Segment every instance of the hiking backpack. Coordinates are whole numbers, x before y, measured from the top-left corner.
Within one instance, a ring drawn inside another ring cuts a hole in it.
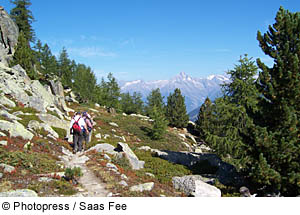
[[[73,131],[79,133],[81,132],[81,129],[78,122],[79,121],[81,117],[79,117],[77,121],[74,119],[75,121],[72,126]]]

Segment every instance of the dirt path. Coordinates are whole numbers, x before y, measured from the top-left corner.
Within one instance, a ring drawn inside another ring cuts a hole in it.
[[[105,186],[101,180],[95,176],[93,172],[89,170],[85,163],[85,162],[89,160],[89,158],[83,153],[71,154],[73,153],[64,148],[63,151],[64,155],[61,158],[61,159],[66,167],[80,167],[82,171],[83,175],[84,176],[81,176],[79,181],[80,185],[78,189],[78,193],[73,196],[86,197],[106,197],[109,192],[104,188]]]

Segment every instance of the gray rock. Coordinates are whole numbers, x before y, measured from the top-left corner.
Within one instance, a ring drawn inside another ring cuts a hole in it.
[[[128,180],[128,177],[124,174],[122,174],[121,177],[121,179],[126,180]]]
[[[138,157],[137,157],[126,143],[119,142],[117,146],[116,150],[120,152],[124,152],[125,153],[125,157],[127,158],[133,170],[138,170],[144,168],[145,161],[139,161]]]
[[[99,133],[95,135],[95,138],[100,139],[102,138],[101,134]]]
[[[111,158],[106,154],[104,154],[104,159],[109,160],[110,162]]]
[[[98,152],[103,153],[107,153],[113,155],[115,155],[119,153],[114,150],[115,148],[115,147],[109,144],[105,143],[102,144],[98,144],[93,147],[91,147],[88,151],[96,150]]]
[[[128,187],[128,185],[126,181],[123,180],[119,182],[119,184],[125,187]]]
[[[37,193],[35,191],[27,189],[19,189],[21,190],[16,190],[5,192],[0,192],[0,197],[38,197]]]
[[[12,101],[5,96],[4,95],[0,95],[0,104],[5,105],[9,107],[16,107],[16,106],[15,102]]]
[[[41,177],[37,180],[40,182],[50,182],[54,179],[47,177]]]
[[[2,116],[10,120],[21,120],[21,118],[14,116],[16,115],[11,114],[5,110],[0,110],[0,116]]]
[[[4,173],[11,173],[17,169],[13,168],[15,167],[2,163],[1,162],[0,167],[4,168]]]
[[[151,147],[147,146],[142,146],[138,148],[139,150],[146,151],[150,151],[151,149]]]
[[[25,129],[23,125],[15,121],[13,122],[9,122],[4,120],[0,120],[0,130],[7,131],[9,132],[11,138],[12,137],[21,137],[26,140],[30,140],[32,139],[34,135],[32,133]]]
[[[119,125],[113,122],[111,122],[108,124],[114,127],[119,127]]]
[[[183,192],[188,196],[201,197],[221,197],[221,191],[217,188],[202,181],[204,179],[200,176],[194,175],[191,176],[175,177],[172,178],[172,182],[175,189],[181,190]]]
[[[15,23],[4,9],[3,6],[0,10],[0,36],[1,34],[0,41],[0,62],[6,65],[7,67],[9,61],[13,55],[15,51],[18,39],[19,33],[17,25]]]
[[[243,182],[242,178],[238,173],[234,166],[223,161],[215,154],[199,154],[191,152],[176,152],[164,150],[165,151],[152,150],[156,156],[173,163],[180,164],[185,166],[190,167],[196,164],[200,167],[203,165],[203,169],[208,169],[215,170],[215,173],[213,173],[219,180],[222,184],[227,185],[231,185],[240,186]]]
[[[144,174],[150,177],[155,178],[155,175],[151,173],[147,173],[149,172],[146,173]]]
[[[97,103],[95,103],[95,107],[99,108],[101,106]]]
[[[130,187],[130,191],[132,192],[136,192],[151,191],[154,187],[154,182],[148,182],[150,183],[146,183],[138,185],[137,185]]]
[[[118,171],[118,170],[117,166],[111,163],[107,163],[106,166],[106,167],[110,169],[114,169]]]
[[[51,90],[53,95],[57,96],[64,97],[64,89],[60,81],[56,80],[55,82],[55,80],[51,80],[50,83]]]
[[[0,145],[5,146],[7,146],[7,141],[0,141]]]

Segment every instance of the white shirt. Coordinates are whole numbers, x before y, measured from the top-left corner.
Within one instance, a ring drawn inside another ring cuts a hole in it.
[[[74,123],[79,119],[78,123],[81,129],[83,130],[84,129],[86,124],[84,120],[80,115],[76,115],[76,116],[72,118],[70,125],[70,130],[72,128],[73,124]],[[79,118],[80,116],[80,120]]]

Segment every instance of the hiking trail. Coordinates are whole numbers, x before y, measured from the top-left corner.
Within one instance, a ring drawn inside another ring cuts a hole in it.
[[[78,193],[75,194],[74,197],[105,197],[108,195],[109,191],[105,190],[105,184],[98,178],[95,175],[85,164],[89,159],[85,154],[84,152],[74,154],[70,151],[64,148],[63,149],[63,153],[64,155],[60,157],[65,166],[71,168],[76,167],[80,167],[82,171],[83,175],[84,176],[81,176],[79,180]]]

